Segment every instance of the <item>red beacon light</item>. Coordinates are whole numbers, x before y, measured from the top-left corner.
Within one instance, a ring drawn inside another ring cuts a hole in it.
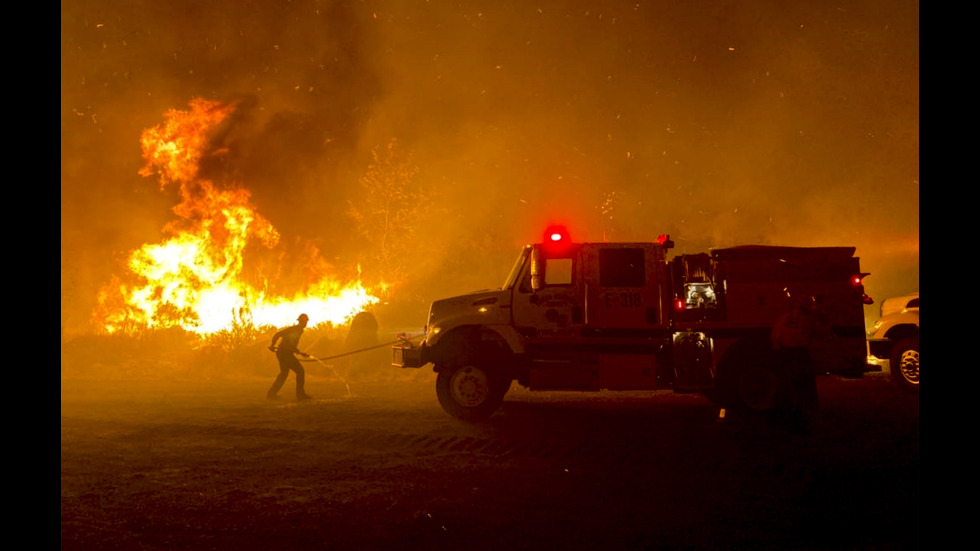
[[[571,242],[567,230],[564,226],[552,225],[547,228],[544,233],[544,243],[552,245],[567,245]]]

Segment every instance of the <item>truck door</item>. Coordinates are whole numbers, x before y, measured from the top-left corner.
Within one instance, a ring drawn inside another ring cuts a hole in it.
[[[532,259],[526,265],[513,295],[512,309],[514,324],[517,330],[532,340],[548,342],[566,341],[577,337],[582,327],[584,316],[584,298],[578,247],[552,249],[536,246],[532,251]]]
[[[584,323],[587,331],[595,330],[611,336],[638,336],[655,333],[664,329],[666,322],[664,311],[667,298],[663,252],[658,246],[649,244],[592,244],[583,247],[582,264],[585,299],[585,314]]]

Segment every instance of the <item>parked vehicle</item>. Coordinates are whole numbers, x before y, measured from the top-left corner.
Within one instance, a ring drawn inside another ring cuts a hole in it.
[[[919,388],[919,292],[909,294],[884,300],[881,305],[880,316],[869,333],[868,342],[869,364],[886,367],[898,386],[909,392],[918,394]]]

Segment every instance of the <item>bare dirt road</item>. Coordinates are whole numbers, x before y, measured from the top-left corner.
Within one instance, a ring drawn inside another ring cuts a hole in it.
[[[426,371],[346,384],[338,378],[310,376],[306,387],[317,399],[307,403],[265,401],[264,394],[273,376],[207,382],[62,380],[61,424],[61,549],[266,549],[445,549],[449,550],[590,549],[908,549],[918,548],[919,397],[903,394],[880,372],[858,380],[820,378],[821,416],[810,435],[791,434],[760,419],[733,424],[716,423],[717,410],[703,397],[665,392],[532,393],[515,386],[499,413],[483,425],[467,425],[449,418],[436,403],[433,373]]]

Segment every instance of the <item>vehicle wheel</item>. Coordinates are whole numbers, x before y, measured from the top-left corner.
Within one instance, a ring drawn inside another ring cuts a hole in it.
[[[464,365],[456,367],[445,367],[440,370],[437,377],[436,386],[438,400],[445,411],[456,418],[466,421],[479,421],[490,417],[499,407],[510,385],[510,380],[477,365]]]
[[[890,366],[892,377],[901,389],[918,395],[919,387],[919,343],[918,336],[902,338],[894,344],[890,361]]]

